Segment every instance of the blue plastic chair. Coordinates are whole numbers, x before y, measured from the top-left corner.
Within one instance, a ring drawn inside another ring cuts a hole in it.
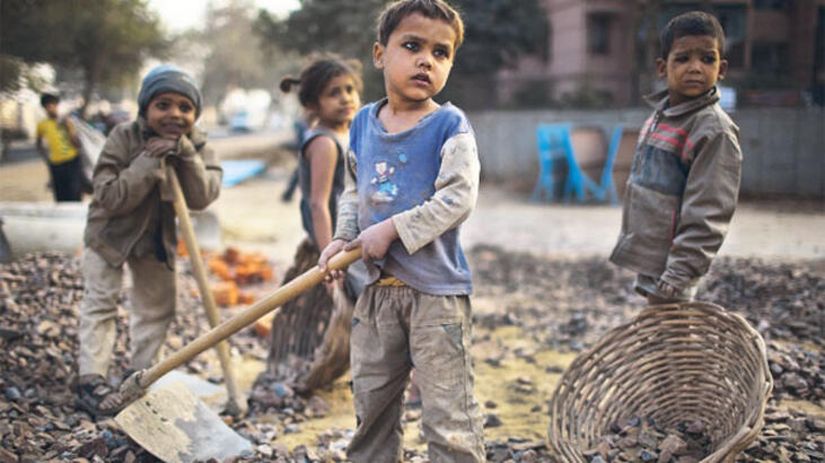
[[[613,180],[613,171],[615,162],[621,143],[624,133],[624,126],[619,123],[613,130],[608,147],[607,159],[602,173],[602,177],[600,183],[603,194],[608,199],[611,204],[618,204],[618,196],[615,183]]]
[[[597,182],[589,177],[580,167],[571,148],[567,157],[568,169],[568,174],[564,189],[564,199],[569,201],[572,197],[578,202],[584,202],[589,194],[598,201],[608,201],[612,204],[618,204],[618,197],[613,179],[613,166],[621,141],[624,126],[619,125],[614,128],[611,135],[604,167],[601,175]]]
[[[561,123],[557,124],[539,124],[536,131],[538,151],[539,174],[535,188],[531,196],[531,200],[536,201],[542,200],[547,201],[554,201],[556,197],[556,188],[554,176],[554,165],[556,161],[572,158],[573,150],[570,135],[570,124]]]

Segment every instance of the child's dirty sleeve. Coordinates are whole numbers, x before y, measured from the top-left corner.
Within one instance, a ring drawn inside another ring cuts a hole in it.
[[[741,173],[742,154],[738,141],[738,134],[731,128],[709,136],[698,150],[690,169],[684,191],[679,220],[667,261],[666,268],[660,279],[675,288],[682,289],[692,285],[707,272],[711,263],[724,239],[737,204]]]
[[[202,210],[219,197],[222,179],[222,170],[216,152],[206,143],[205,136],[193,135],[192,140],[182,137],[179,149],[181,153],[179,162],[176,169],[188,207],[194,210]]]
[[[353,151],[349,149],[345,157],[345,183],[344,190],[339,198],[338,209],[338,213],[336,221],[336,230],[332,240],[337,240],[352,241],[359,235],[358,219],[358,200],[356,176],[357,168],[357,161]]]
[[[94,169],[93,180],[94,197],[100,203],[102,207],[114,216],[127,214],[135,209],[141,203],[164,176],[160,168],[159,160],[140,153],[129,162],[130,148],[130,138],[128,134],[129,126],[125,124],[116,128],[107,139]]]
[[[441,149],[441,165],[435,183],[435,194],[421,205],[393,216],[393,221],[400,238],[408,253],[412,254],[436,239],[445,232],[457,226],[465,220],[475,206],[478,194],[480,167],[475,139],[472,133],[464,132],[449,138]]]

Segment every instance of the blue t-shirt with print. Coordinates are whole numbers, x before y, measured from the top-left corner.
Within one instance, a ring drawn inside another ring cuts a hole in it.
[[[413,128],[397,133],[388,133],[378,118],[378,110],[386,103],[384,99],[363,107],[353,121],[350,132],[350,144],[357,165],[358,225],[361,230],[395,215],[423,204],[434,195],[436,181],[441,165],[442,146],[453,136],[473,131],[462,110],[448,103],[424,117]],[[459,242],[459,226],[449,230],[413,254],[407,252],[399,239],[390,246],[386,257],[370,268],[370,282],[377,279],[381,270],[399,279],[408,285],[425,293],[437,295],[466,295],[472,292],[471,275],[467,261]]]

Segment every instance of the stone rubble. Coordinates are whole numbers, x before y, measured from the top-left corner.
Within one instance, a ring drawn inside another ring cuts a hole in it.
[[[0,387],[0,463],[56,461],[99,462],[154,462],[155,458],[131,441],[111,419],[96,420],[74,409],[75,353],[77,345],[77,315],[83,287],[78,258],[54,253],[35,254],[10,264],[0,265]],[[825,277],[807,263],[775,263],[756,260],[720,258],[714,264],[698,296],[741,313],[768,338],[769,363],[776,385],[762,434],[736,461],[743,462],[825,462],[825,421],[820,413],[825,406],[825,298]],[[507,252],[495,247],[479,246],[468,253],[475,276],[476,297],[499,302],[501,309],[492,315],[476,315],[474,322],[482,328],[516,327],[542,347],[575,352],[595,343],[607,330],[631,318],[644,303],[631,289],[633,275],[607,263],[603,258],[553,259]],[[237,421],[225,418],[233,428],[253,442],[255,452],[237,461],[313,462],[343,460],[352,429],[330,429],[320,434],[314,446],[288,449],[278,442],[278,436],[300,430],[306,420],[329,413],[329,404],[316,397],[302,397],[283,383],[272,383],[253,393],[250,417]],[[176,350],[209,329],[199,305],[196,286],[183,259],[179,280],[179,312],[165,346]],[[514,435],[503,441],[487,441],[487,455],[490,462],[553,462],[545,443],[526,441]],[[264,360],[267,352],[265,343],[250,328],[230,339],[234,351]],[[119,312],[119,331],[113,373],[117,378],[126,366],[125,299]],[[499,353],[477,361],[495,365],[517,358],[530,362],[536,352],[502,345]],[[502,385],[524,394],[536,387],[527,377]],[[196,359],[186,369],[200,375],[208,370],[206,361]],[[404,461],[425,462],[427,455],[407,449]],[[665,445],[679,448],[678,442],[667,433],[655,448]],[[814,408],[798,409],[786,401],[808,401]],[[494,420],[496,403],[487,404],[490,425]],[[407,421],[420,421],[420,412],[404,414]],[[561,367],[546,367],[547,374],[561,374]]]

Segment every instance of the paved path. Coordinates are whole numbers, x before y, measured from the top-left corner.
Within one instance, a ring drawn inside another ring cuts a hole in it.
[[[621,208],[605,206],[578,206],[529,203],[524,196],[514,195],[497,186],[484,184],[482,188],[478,206],[462,230],[462,242],[466,248],[482,243],[498,245],[510,250],[558,256],[609,255],[617,237],[621,220]],[[281,203],[279,199],[289,168],[271,168],[267,176],[224,191],[216,207],[222,221],[226,239],[239,245],[257,247],[282,262],[288,262],[303,234],[297,209],[297,197],[289,204]],[[773,259],[825,259],[825,208],[803,212],[783,211],[778,207],[746,202],[739,206],[730,233],[720,252],[724,255]]]
[[[512,194],[497,186],[486,184],[482,186],[478,207],[463,228],[462,240],[466,248],[481,243],[498,245],[510,250],[561,256],[608,255],[617,237],[621,219],[621,208],[605,206],[579,206],[529,203],[524,196]],[[296,196],[291,203],[281,203],[280,196],[292,166],[288,163],[270,169],[264,176],[223,191],[214,208],[222,222],[223,238],[226,243],[261,250],[278,262],[289,264],[298,242],[303,238]],[[825,259],[825,205],[807,205],[803,211],[787,202],[786,207],[743,202],[737,211],[728,237],[721,250],[720,255],[758,257],[773,259]],[[34,161],[0,165],[0,201],[50,201],[51,195],[45,188],[47,177],[46,167],[41,163]]]
[[[621,221],[621,208],[604,206],[577,206],[550,204],[531,204],[523,197],[513,195],[495,186],[483,185],[478,206],[464,227],[462,238],[466,247],[481,243],[496,244],[512,250],[532,252],[550,255],[609,255],[619,232]],[[825,205],[806,205],[803,211],[789,203],[784,205],[743,202],[738,208],[727,238],[720,251],[720,255],[785,259],[825,258]]]

